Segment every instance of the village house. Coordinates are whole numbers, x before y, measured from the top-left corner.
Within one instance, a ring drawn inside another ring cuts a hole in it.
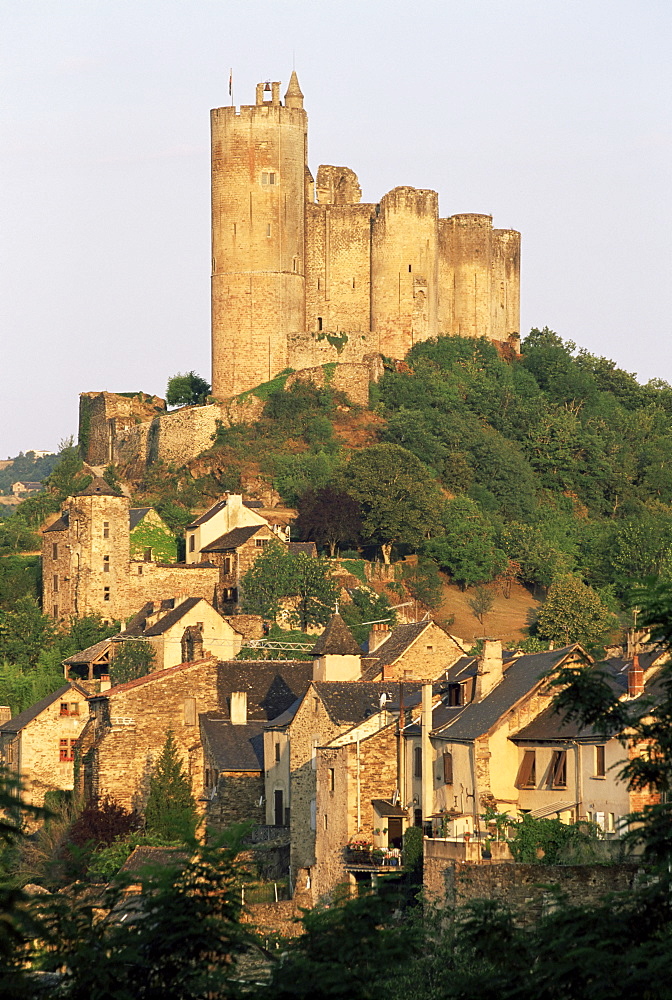
[[[71,791],[74,786],[74,769],[75,745],[88,719],[87,694],[77,683],[68,682],[58,690],[0,725],[0,760],[22,783],[22,798],[30,805],[43,806],[46,793],[54,791]]]
[[[374,623],[370,632],[363,676],[365,680],[399,681],[405,678],[430,679],[437,677],[463,655],[469,647],[428,617],[423,621],[397,625],[392,631],[387,622]]]
[[[273,524],[269,526],[269,521],[261,512],[264,508],[263,502],[256,500],[247,500],[237,494],[226,494],[186,528],[185,538],[186,542],[186,564],[196,564],[204,561],[203,554],[207,546],[221,538],[236,528],[259,527],[270,527],[273,534],[283,542],[289,542],[289,532],[285,522],[273,517]]]
[[[159,517],[147,508],[131,509],[129,499],[113,490],[103,478],[94,478],[88,488],[65,500],[60,516],[42,531],[43,609],[57,620],[99,613],[105,621],[125,620],[147,601],[156,599],[163,594],[204,597],[213,601],[219,574],[217,568],[206,563],[190,566],[158,561],[175,552],[175,540]]]
[[[150,601],[128,622],[125,629],[112,640],[116,647],[127,640],[147,641],[154,653],[153,669],[158,670],[208,656],[226,660],[234,659],[240,650],[244,637],[205,598],[189,597],[185,599],[174,598],[161,601]]]
[[[253,524],[232,529],[208,544],[201,549],[201,558],[219,567],[219,581],[217,586],[216,601],[218,609],[227,614],[235,614],[240,605],[241,596],[241,580],[270,543],[278,540],[277,536],[268,524]]]
[[[520,805],[520,790],[516,782],[519,766],[519,751],[509,737],[517,733],[549,707],[553,694],[547,683],[548,671],[571,664],[591,664],[591,660],[578,644],[542,653],[503,655],[500,641],[487,640],[481,657],[464,657],[453,665],[447,673],[440,700],[435,703],[430,685],[423,686],[422,713],[405,730],[404,785],[401,798],[407,807],[417,809],[427,831],[448,836],[471,834],[480,829],[480,817],[488,807],[515,815]]]

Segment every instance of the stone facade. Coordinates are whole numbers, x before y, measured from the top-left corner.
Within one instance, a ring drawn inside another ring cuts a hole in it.
[[[23,799],[31,805],[42,806],[46,792],[57,790],[72,790],[74,786],[74,745],[81,733],[88,718],[87,695],[75,685],[68,684],[21,714],[0,726],[0,760],[23,781]]]
[[[204,782],[204,761],[199,729],[199,714],[217,709],[217,660],[208,658],[202,660],[155,672],[139,679],[112,688],[90,700],[92,717],[81,739],[81,775],[86,795],[109,795],[127,808],[143,808],[147,798],[152,771],[165,742],[167,731],[171,729],[185,769],[190,778],[195,799],[201,798]]]
[[[303,369],[331,360],[357,363],[373,352],[401,359],[415,343],[442,333],[484,337],[517,345],[519,334],[519,290],[520,236],[516,231],[493,229],[490,215],[463,214],[440,220],[437,192],[401,186],[384,195],[378,204],[361,204],[361,189],[353,171],[346,167],[320,166],[315,186],[307,164],[307,118],[298,81],[294,72],[282,105],[279,83],[258,86],[255,105],[212,110],[212,350],[214,395],[225,400],[272,378],[297,359],[292,347],[300,347]],[[325,342],[337,356],[324,358]],[[351,346],[346,356],[339,357],[346,343]]]

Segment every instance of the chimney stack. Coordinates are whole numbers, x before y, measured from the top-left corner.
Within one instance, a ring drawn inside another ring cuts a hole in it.
[[[11,713],[11,706],[0,705],[0,725],[10,720],[12,716]]]
[[[368,639],[368,653],[370,654],[379,647],[386,641],[390,634],[389,622],[373,622]]]
[[[479,659],[478,669],[476,679],[475,701],[479,701],[486,697],[502,679],[503,675],[502,644],[500,640],[485,640],[482,656]]]
[[[628,669],[628,698],[636,698],[643,694],[644,690],[644,684],[643,671],[640,665],[638,654],[635,654]]]
[[[232,725],[246,725],[247,721],[247,692],[232,692],[230,700],[230,719]]]
[[[103,693],[111,688],[111,679],[109,674],[101,674],[100,679],[100,693]]]

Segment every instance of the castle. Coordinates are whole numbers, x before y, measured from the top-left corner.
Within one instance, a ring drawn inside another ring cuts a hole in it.
[[[404,186],[392,189],[376,204],[361,203],[361,191],[355,172],[345,167],[319,166],[316,184],[307,164],[307,117],[297,76],[293,71],[282,105],[279,82],[257,84],[255,105],[218,107],[211,112],[212,152],[212,395],[225,400],[271,379],[286,368],[304,368],[330,361],[357,362],[374,353],[401,359],[415,343],[440,334],[481,337],[518,346],[520,233],[493,229],[491,216],[471,213],[439,219],[437,192]]]
[[[397,186],[376,204],[362,203],[357,175],[347,167],[319,166],[316,184],[307,164],[307,118],[297,76],[293,71],[282,105],[279,82],[256,85],[256,105],[212,110],[212,389],[213,403],[166,412],[165,401],[145,394],[81,393],[79,439],[81,456],[94,467],[117,463],[132,478],[154,463],[183,465],[210,447],[218,426],[258,420],[265,404],[248,391],[289,371],[278,386],[288,389],[299,379],[342,391],[357,405],[368,406],[370,384],[383,373],[383,357],[402,360],[415,343],[441,334],[488,338],[517,353],[519,346],[520,233],[493,229],[490,215],[465,214],[439,219],[437,193],[429,190]]]

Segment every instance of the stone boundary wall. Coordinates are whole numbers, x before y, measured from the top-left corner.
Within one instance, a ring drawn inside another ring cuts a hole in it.
[[[556,889],[574,905],[595,904],[608,893],[632,890],[642,873],[641,865],[634,862],[611,864],[556,865],[505,863],[467,863],[440,858],[424,857],[424,889],[428,898],[452,911],[477,899],[489,899],[503,902],[512,908],[522,924],[532,925],[556,906]]]
[[[252,924],[256,927],[260,935],[279,935],[283,937],[295,937],[303,934],[303,927],[299,920],[301,916],[301,909],[294,900],[281,900],[276,903],[258,904],[246,904],[242,918],[242,922]]]

